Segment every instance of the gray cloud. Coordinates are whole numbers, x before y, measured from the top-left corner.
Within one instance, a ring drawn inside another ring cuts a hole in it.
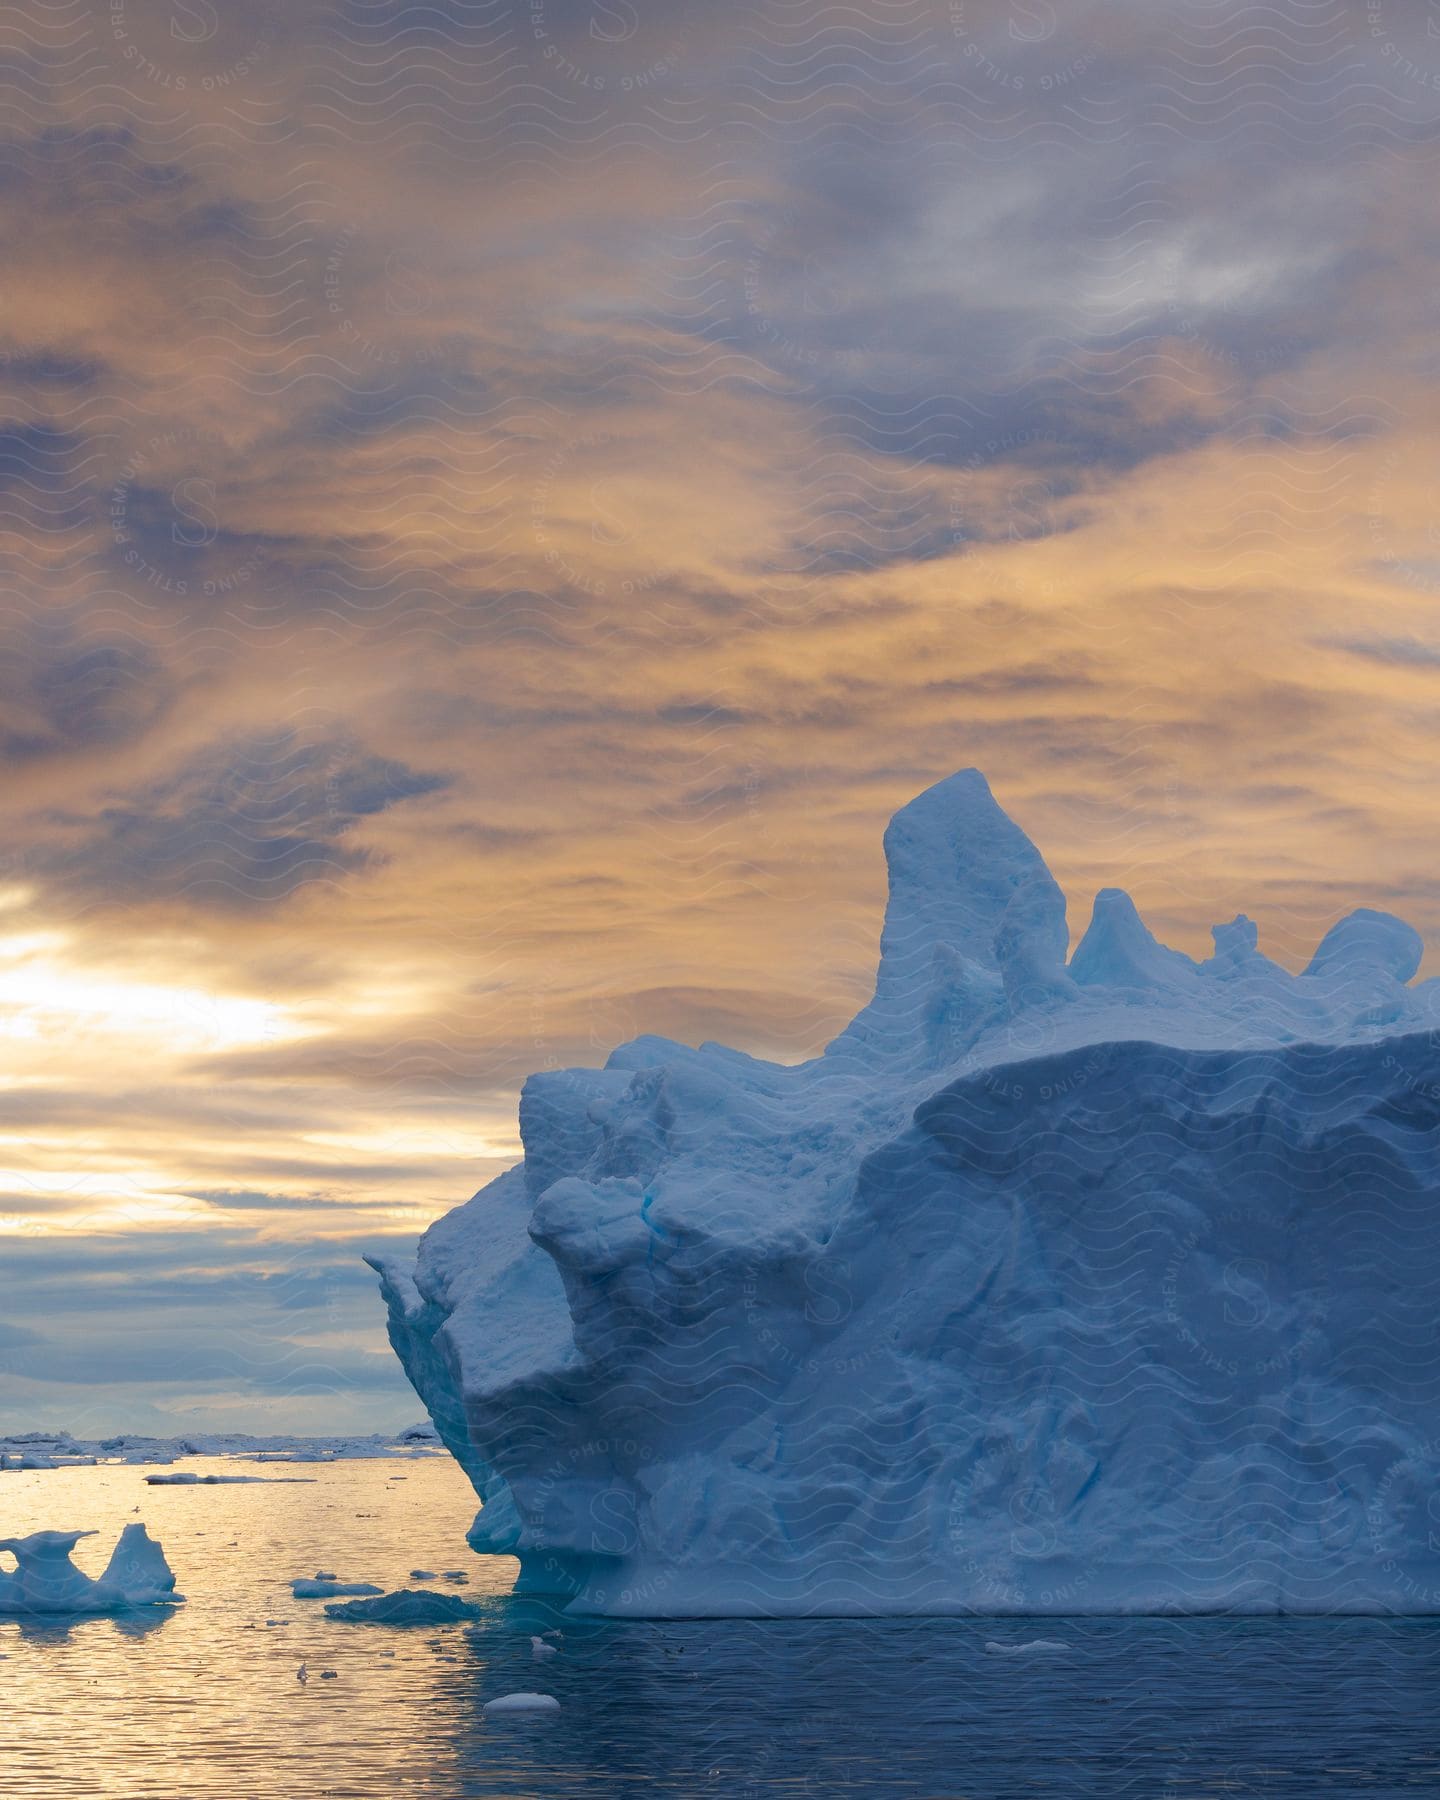
[[[360,1261],[360,1249],[400,1250],[414,1240],[378,1239],[322,1245],[295,1242],[258,1246],[243,1233],[220,1229],[130,1237],[77,1235],[56,1240],[11,1240],[7,1248],[7,1321],[0,1329],[0,1370],[11,1393],[21,1384],[49,1397],[58,1422],[76,1429],[98,1390],[114,1427],[148,1414],[148,1407],[208,1393],[251,1405],[259,1422],[276,1403],[336,1399],[337,1406],[359,1406],[371,1429],[398,1423],[414,1408],[413,1396],[392,1357],[339,1341],[360,1333],[382,1349],[374,1275]]]
[[[114,748],[140,739],[161,720],[175,695],[177,684],[148,644],[133,636],[120,636],[100,625],[87,630],[81,622],[37,619],[16,621],[0,634],[0,760],[23,764],[43,757]]]
[[[1440,667],[1440,647],[1415,638],[1375,636],[1336,636],[1321,640],[1324,647],[1340,651],[1353,657],[1393,667],[1424,669]]]
[[[376,861],[376,851],[348,841],[356,825],[404,801],[439,791],[452,779],[363,751],[343,741],[307,742],[292,730],[217,744],[181,771],[124,793],[89,817],[52,813],[53,840],[37,853],[32,866],[64,888],[93,901],[122,902],[177,898],[205,908],[242,911],[277,904],[310,883],[342,879]]]

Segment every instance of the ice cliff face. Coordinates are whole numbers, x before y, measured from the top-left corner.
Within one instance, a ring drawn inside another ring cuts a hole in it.
[[[1211,1610],[1440,1612],[1440,1363],[1434,1325],[1440,1293],[1440,1002],[1435,981],[1411,985],[1423,946],[1398,918],[1364,909],[1334,925],[1298,977],[1262,956],[1249,919],[1215,927],[1215,954],[1199,964],[1157,942],[1123,892],[1105,890],[1069,963],[1064,898],[1035,849],[972,770],[938,784],[898,813],[885,836],[891,887],[874,999],[819,1059],[794,1068],[646,1037],[615,1051],[604,1068],[532,1076],[520,1099],[524,1161],[429,1230],[413,1272],[378,1262],[397,1354],[484,1503],[470,1535],[475,1549],[518,1556],[521,1587],[568,1593],[576,1610],[637,1614]]]

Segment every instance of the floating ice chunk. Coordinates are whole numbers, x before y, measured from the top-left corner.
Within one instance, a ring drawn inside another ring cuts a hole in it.
[[[102,1583],[113,1583],[125,1593],[129,1604],[134,1605],[168,1602],[175,1599],[175,1577],[168,1564],[159,1543],[150,1538],[143,1523],[132,1523],[124,1527],[102,1578]]]
[[[293,1598],[328,1599],[343,1596],[370,1596],[382,1594],[384,1590],[380,1586],[369,1583],[347,1583],[331,1580],[297,1578],[291,1582]]]
[[[149,1486],[190,1486],[199,1485],[313,1483],[314,1478],[298,1477],[266,1477],[242,1475],[225,1475],[213,1473],[202,1475],[189,1471],[183,1471],[172,1474],[148,1475],[143,1478]]]
[[[499,1697],[484,1704],[482,1711],[486,1714],[494,1714],[518,1712],[560,1711],[560,1703],[554,1696],[520,1691]]]
[[[0,1614],[82,1616],[118,1612],[151,1605],[180,1603],[183,1597],[174,1593],[175,1579],[158,1544],[149,1538],[143,1523],[125,1526],[103,1575],[95,1580],[74,1565],[70,1553],[82,1537],[97,1535],[92,1531],[41,1531],[24,1538],[0,1539],[0,1550],[14,1554],[17,1564],[15,1571],[0,1570]]]
[[[412,1569],[410,1572],[410,1578],[414,1580],[429,1580],[437,1578],[435,1572],[424,1569]]]
[[[263,1477],[212,1474],[202,1475],[192,1471],[183,1471],[172,1474],[147,1475],[143,1478],[149,1486],[172,1486],[246,1484],[264,1481]]]
[[[449,1623],[483,1616],[481,1608],[457,1595],[421,1589],[402,1589],[374,1598],[326,1604],[326,1615],[339,1620],[362,1623],[367,1622],[401,1625]]]
[[[1008,1644],[992,1640],[985,1643],[984,1649],[986,1654],[1014,1657],[1068,1655],[1071,1647],[1053,1640],[1037,1639],[1022,1644]]]
[[[554,1645],[546,1644],[541,1637],[532,1635],[530,1639],[532,1650],[532,1660],[542,1662],[554,1657],[559,1653]]]
[[[100,1584],[74,1566],[70,1554],[81,1538],[97,1534],[93,1531],[43,1530],[22,1539],[0,1540],[0,1550],[10,1551],[16,1557],[17,1567],[13,1573],[0,1572],[0,1612],[69,1614],[110,1610],[114,1603],[114,1594],[100,1594]]]

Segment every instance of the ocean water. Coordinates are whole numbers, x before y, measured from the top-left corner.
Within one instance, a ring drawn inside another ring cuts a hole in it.
[[[163,1545],[189,1603],[161,1617],[35,1625],[0,1620],[0,1795],[149,1800],[418,1796],[545,1800],[550,1796],[915,1796],[1002,1800],[1034,1795],[1191,1800],[1212,1796],[1440,1796],[1440,1625],[1429,1621],[1005,1620],[642,1623],[562,1620],[563,1654],[541,1666],[531,1660],[529,1636],[558,1622],[546,1605],[507,1596],[512,1564],[471,1556],[462,1539],[475,1507],[469,1486],[449,1458],[257,1469],[310,1479],[243,1486],[148,1488],[138,1467],[0,1474],[0,1537],[42,1528],[98,1527],[75,1561],[98,1573],[121,1526],[139,1516]],[[464,1594],[483,1605],[481,1620],[446,1627],[353,1626],[327,1619],[321,1602],[293,1600],[288,1581],[322,1569],[386,1586],[423,1585]],[[521,1687],[555,1694],[559,1715],[485,1719],[484,1701]],[[1064,1642],[1065,1657],[1019,1659],[985,1652],[986,1642],[1020,1644],[1039,1638]],[[466,1570],[469,1585],[410,1581],[411,1568]],[[196,1472],[249,1473],[254,1465],[186,1459]]]

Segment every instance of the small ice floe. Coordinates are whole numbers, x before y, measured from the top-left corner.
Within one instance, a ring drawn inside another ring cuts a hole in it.
[[[315,1571],[313,1579],[317,1581],[333,1581],[338,1579],[337,1573],[332,1571],[322,1571]]]
[[[468,1584],[469,1578],[468,1573],[463,1570],[444,1571],[444,1579],[459,1584]]]
[[[325,1611],[329,1617],[349,1622],[403,1625],[433,1625],[483,1617],[481,1608],[457,1595],[421,1589],[401,1589],[378,1597],[326,1604]]]
[[[553,1645],[545,1643],[541,1637],[532,1635],[530,1639],[532,1650],[532,1660],[542,1662],[552,1658],[558,1654],[557,1648]]]
[[[435,1572],[423,1569],[412,1569],[409,1573],[411,1579],[418,1580],[431,1580],[436,1578]]]
[[[548,1712],[561,1710],[559,1701],[554,1696],[530,1692],[516,1692],[499,1697],[484,1704],[482,1711],[487,1715],[492,1714],[526,1712]]]
[[[213,1474],[203,1476],[193,1471],[181,1471],[169,1474],[153,1474],[143,1477],[147,1484],[155,1486],[177,1486],[235,1484],[257,1482],[264,1478],[248,1476],[224,1476]]]
[[[1040,1656],[1069,1655],[1071,1646],[1054,1640],[1037,1639],[1018,1644],[1006,1644],[991,1640],[984,1643],[985,1654],[1007,1656]]]
[[[302,1477],[269,1477],[242,1475],[199,1474],[189,1471],[182,1471],[171,1474],[146,1475],[144,1479],[149,1486],[189,1486],[200,1485],[286,1483],[313,1482],[314,1478]]]
[[[321,1680],[338,1679],[338,1671],[331,1669],[321,1670]]]
[[[297,1578],[291,1582],[292,1597],[311,1599],[327,1599],[345,1596],[371,1596],[381,1594],[384,1590],[378,1585],[364,1582],[348,1583],[318,1577],[314,1579]]]
[[[0,1570],[0,1615],[90,1615],[120,1612],[142,1607],[183,1603],[160,1545],[151,1539],[141,1523],[125,1525],[105,1570],[98,1579],[88,1576],[71,1561],[71,1551],[81,1538],[96,1533],[87,1531],[41,1531],[22,1538],[0,1539],[0,1549],[14,1554],[18,1566],[12,1571]]]

